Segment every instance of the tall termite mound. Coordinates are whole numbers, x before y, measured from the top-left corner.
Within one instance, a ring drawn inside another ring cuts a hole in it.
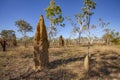
[[[33,55],[35,66],[35,70],[40,70],[47,67],[47,66],[49,62],[48,52],[49,44],[47,36],[46,28],[44,23],[44,19],[42,15],[41,14],[40,19],[37,26],[36,33],[34,39],[34,57]]]
[[[59,46],[64,46],[64,41],[62,35],[59,37]]]

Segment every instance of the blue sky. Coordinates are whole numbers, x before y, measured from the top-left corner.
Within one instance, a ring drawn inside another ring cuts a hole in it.
[[[32,25],[33,29],[33,32],[27,33],[28,36],[34,36],[35,34],[35,29],[37,24],[39,20],[40,15],[42,14],[44,17],[46,26],[49,27],[49,20],[47,20],[45,16],[45,12],[44,9],[49,5],[49,1],[51,0],[0,0],[0,31],[4,29],[8,29],[7,30],[11,29],[15,30],[17,37],[21,37],[22,36],[21,33],[17,32],[17,28],[18,29],[15,25],[15,21],[20,20],[18,19],[23,19]],[[97,24],[98,18],[103,18],[103,20],[107,22],[108,20],[111,24],[109,26],[110,28],[115,29],[115,30],[120,32],[120,13],[120,0],[93,0],[95,1],[97,5],[96,4],[96,9],[94,10],[94,14],[91,19],[91,24]],[[74,14],[80,13],[81,12],[81,8],[83,5],[83,0],[55,0],[57,4],[61,6],[63,12],[63,16],[65,17],[70,16],[68,17],[74,18]],[[70,37],[70,33],[73,27],[70,24],[66,19],[64,22],[66,26],[64,27],[66,28],[59,28],[61,27],[57,26],[59,31],[58,36],[61,35],[63,35],[63,37]],[[97,34],[97,36],[101,36],[103,33],[101,32]]]

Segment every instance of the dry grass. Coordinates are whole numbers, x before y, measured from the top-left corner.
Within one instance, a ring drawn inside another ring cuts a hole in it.
[[[90,50],[91,55],[90,64],[90,70],[88,78],[86,78],[85,72],[84,65],[83,61],[87,53],[87,47],[69,47],[55,48],[51,48],[49,49],[49,53],[50,61],[49,68],[40,72],[36,72],[36,74],[32,69],[33,65],[34,65],[32,57],[33,53],[33,47],[31,46],[25,49],[23,46],[19,46],[21,47],[12,48],[7,50],[7,52],[4,52],[0,51],[0,80],[10,80],[8,79],[15,80],[55,80],[119,80],[120,78],[120,46],[92,46]]]

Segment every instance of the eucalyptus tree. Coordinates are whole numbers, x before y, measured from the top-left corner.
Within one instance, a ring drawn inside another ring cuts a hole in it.
[[[12,35],[16,33],[15,32],[14,30],[2,30],[0,34],[2,38],[3,37],[7,39],[11,38]]]
[[[50,0],[50,4],[49,5],[45,10],[47,19],[50,21],[50,25],[48,33],[50,38],[56,36],[57,32],[57,28],[56,27],[57,25],[64,26],[63,22],[64,20],[63,16],[62,15],[62,10],[58,4],[57,6],[54,0]]]
[[[118,44],[120,42],[119,38],[120,40],[120,37],[119,32],[116,31],[112,29],[107,28],[105,29],[104,30],[105,34],[101,37],[106,41],[104,42],[108,45],[112,45],[110,44],[112,43]]]
[[[104,33],[102,37],[103,40],[105,40],[105,42],[108,46],[110,44],[110,40],[111,41],[113,36],[114,30],[113,30],[109,28],[110,22],[106,22],[101,18],[100,17],[98,23],[99,21],[99,26],[101,26],[102,30]]]
[[[117,33],[113,33],[115,34],[115,38],[119,38],[120,37],[120,33],[119,32],[115,32]]]
[[[24,41],[25,48],[26,46],[26,38],[27,34],[26,36],[27,32],[31,32],[33,28],[32,27],[29,23],[24,20],[17,20],[15,23],[15,24],[18,28],[18,31],[22,33]]]
[[[100,18],[99,17],[98,23],[100,27],[101,25],[101,28],[106,29],[110,24],[110,22],[106,22],[102,20],[104,19]]]
[[[99,17],[98,25],[102,28],[103,32],[108,33],[112,30],[109,28],[110,22],[106,22],[102,20],[104,19],[100,18]]]
[[[113,37],[112,42],[115,44],[120,44],[120,33],[118,32],[113,32],[112,35],[113,33]]]
[[[78,34],[78,40],[79,38],[78,45],[80,45],[81,41],[80,42],[81,38],[81,34],[86,30],[84,23],[85,22],[84,15],[83,13],[78,13],[80,14],[76,14],[74,15],[76,20],[75,23],[70,17],[66,17],[66,19],[70,22],[73,27],[72,33],[75,34],[73,33]]]
[[[86,28],[88,35],[87,33],[88,41],[88,55],[90,55],[89,48],[90,50],[90,44],[91,38],[90,34],[91,36],[91,31],[90,33],[91,28],[94,28],[96,26],[92,25],[94,26],[90,26],[91,18],[91,16],[95,13],[93,11],[96,7],[96,3],[92,0],[84,0],[84,5],[82,9],[84,15]]]
[[[94,26],[90,26],[91,18],[91,16],[95,13],[93,11],[96,7],[96,3],[92,0],[84,0],[84,5],[82,9],[83,15],[84,13],[85,23],[87,33],[88,41],[88,51],[87,55],[84,60],[84,67],[88,75],[89,71],[90,66],[89,68],[90,62],[89,58],[90,56],[90,50],[89,52],[90,48],[91,36],[91,30],[90,32],[91,28],[94,28]]]

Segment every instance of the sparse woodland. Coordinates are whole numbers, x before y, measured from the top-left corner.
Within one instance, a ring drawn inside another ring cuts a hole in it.
[[[93,11],[97,8],[97,3],[93,0],[83,0],[83,6],[81,9],[80,13],[73,14],[75,19],[75,20],[72,18],[67,16],[63,16],[63,12],[62,9],[59,4],[57,4],[55,0],[50,0],[50,2],[46,8],[42,10],[44,10],[46,16],[43,16],[43,14],[40,14],[39,20],[35,23],[37,23],[35,27],[31,26],[31,24],[26,21],[22,19],[16,20],[15,23],[17,30],[22,36],[23,37],[18,38],[17,35],[14,30],[10,29],[7,29],[1,30],[0,35],[0,80],[120,80],[120,33],[115,30],[110,28],[109,25],[112,23],[104,21],[104,19],[100,18],[95,22],[98,24],[92,24],[91,16],[93,18],[94,18],[94,14],[97,14]],[[78,37],[76,38],[65,38],[65,36],[61,34],[60,36],[57,35],[59,31],[58,32],[58,27],[62,27],[63,30],[65,26],[65,19],[73,28],[70,34],[66,34],[69,35],[78,35]],[[27,36],[28,32],[30,32],[35,35],[32,37]],[[49,27],[46,27],[46,23],[45,18],[47,18],[49,23]],[[103,31],[103,35],[100,37],[98,37],[99,31]],[[34,31],[35,28],[35,33],[31,31]],[[87,36],[82,36],[85,35]]]

